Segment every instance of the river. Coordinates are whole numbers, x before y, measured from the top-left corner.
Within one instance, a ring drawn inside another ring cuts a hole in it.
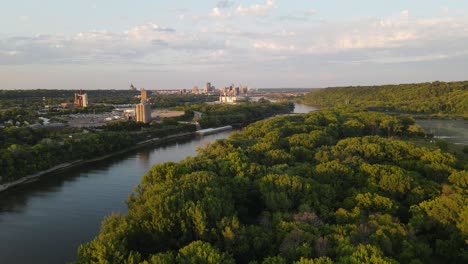
[[[34,183],[19,186],[0,194],[0,263],[65,263],[75,259],[78,246],[83,243],[90,241],[99,231],[100,224],[103,218],[113,212],[127,212],[125,202],[133,187],[137,185],[147,170],[154,164],[170,161],[177,161],[196,154],[196,148],[204,146],[217,139],[226,138],[230,132],[228,131],[212,135],[184,140],[180,139],[159,147],[139,150],[120,155],[98,162],[56,172],[42,177]],[[301,113],[318,110],[316,108],[297,104],[295,112]]]
[[[416,120],[416,123],[425,129],[426,133],[432,133],[435,138],[442,139],[455,144],[464,145],[468,145],[468,122],[464,120],[440,120],[435,119],[431,120]]]
[[[317,111],[319,110],[319,108],[302,104],[295,103],[295,106],[294,113],[307,113]]]
[[[149,149],[144,149],[116,156],[112,158],[83,166],[65,170],[42,177],[36,182],[18,187],[0,194],[0,263],[64,263],[75,258],[77,249],[80,244],[91,240],[98,232],[103,217],[114,212],[123,212],[127,210],[124,202],[134,187],[140,182],[141,178],[150,168],[153,164],[180,160],[195,154],[197,147],[201,147],[214,140],[227,137],[230,132],[226,131],[218,134],[186,140],[178,140],[165,146]]]

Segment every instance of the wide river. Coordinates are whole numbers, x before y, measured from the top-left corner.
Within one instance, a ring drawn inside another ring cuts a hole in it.
[[[125,200],[152,165],[169,161],[178,161],[196,154],[197,147],[202,147],[215,140],[228,137],[229,131],[203,137],[196,137],[184,140],[180,139],[162,146],[134,151],[87,165],[61,171],[41,177],[38,181],[9,190],[0,194],[0,263],[10,263],[14,264],[29,263],[65,263],[75,260],[78,246],[92,239],[99,232],[100,224],[104,217],[114,212],[127,212]],[[294,112],[303,113],[318,110],[315,108],[297,104]]]

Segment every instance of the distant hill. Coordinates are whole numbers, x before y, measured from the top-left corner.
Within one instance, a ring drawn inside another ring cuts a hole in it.
[[[468,81],[456,82],[438,82],[427,83],[369,86],[337,87],[313,90],[305,96],[304,103],[317,106],[336,106],[349,105],[366,107],[375,110],[427,114],[443,114],[468,115]]]

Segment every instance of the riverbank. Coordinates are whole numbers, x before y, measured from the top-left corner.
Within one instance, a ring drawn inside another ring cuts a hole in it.
[[[103,160],[55,172],[44,176],[29,184],[25,184],[0,193],[0,220],[1,224],[0,233],[0,263],[28,264],[33,263],[69,263],[75,260],[78,246],[93,239],[99,231],[104,217],[113,213],[125,213],[127,209],[127,200],[134,187],[141,183],[142,178],[154,165],[169,162],[178,162],[190,156],[195,156],[198,148],[207,146],[208,142],[229,137],[230,131],[227,131],[203,137],[191,136],[184,138],[169,140],[154,147],[145,147]]]
[[[42,176],[55,172],[62,170],[84,165],[87,164],[107,159],[117,155],[126,153],[135,150],[163,143],[173,139],[195,136],[197,135],[196,132],[185,132],[160,138],[156,138],[143,141],[136,144],[136,145],[122,150],[116,151],[106,155],[91,159],[73,161],[60,164],[43,171],[38,172],[27,176],[12,182],[5,183],[0,185],[0,193],[5,191],[14,187],[33,182]]]
[[[33,181],[39,177],[59,170],[81,165],[85,163],[93,162],[99,160],[105,159],[112,156],[123,153],[143,147],[161,143],[162,142],[169,140],[173,138],[177,138],[191,135],[192,136],[196,135],[196,131],[192,132],[188,132],[174,135],[167,136],[159,139],[159,138],[148,139],[140,142],[129,148],[114,152],[110,154],[93,159],[87,160],[80,160],[64,163],[51,168],[47,170],[28,175],[12,182],[0,184],[0,192],[2,192],[13,187]],[[236,128],[242,127],[254,122],[267,118],[263,114],[274,114],[267,111],[267,113],[263,113],[261,117],[257,117],[247,121],[241,123],[235,124],[219,124],[216,122],[207,122],[206,126],[218,126],[230,126]],[[262,104],[261,106],[266,109],[270,111],[272,108],[274,111],[273,106],[267,107]],[[277,108],[275,112],[278,112]],[[214,120],[218,120],[215,117]],[[235,122],[233,119],[231,122]]]

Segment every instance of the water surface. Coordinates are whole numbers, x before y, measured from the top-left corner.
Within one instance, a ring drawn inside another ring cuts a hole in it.
[[[295,103],[295,106],[294,113],[307,113],[315,111],[319,111],[319,108],[302,104]]]
[[[65,263],[75,259],[78,246],[83,243],[90,241],[99,231],[100,224],[103,218],[113,212],[127,212],[125,200],[152,165],[169,161],[178,161],[186,157],[195,155],[197,147],[202,147],[217,139],[226,138],[231,131],[226,131],[218,134],[186,140],[179,140],[161,147],[140,150],[116,156],[109,159],[61,171],[41,177],[38,181],[12,189],[0,194],[0,263]],[[319,109],[305,105],[297,104],[294,113],[305,113]]]
[[[443,139],[455,144],[468,145],[468,121],[462,120],[416,120],[416,123],[425,129],[426,133],[432,133],[435,138]]]
[[[0,263],[64,263],[75,259],[77,249],[80,244],[91,240],[99,231],[100,224],[103,218],[113,212],[126,212],[127,208],[124,202],[145,173],[154,164],[170,161],[178,161],[196,153],[196,149],[220,138],[226,138],[231,131],[227,131],[217,134],[188,140],[179,140],[165,146],[152,149],[145,149],[117,156],[107,160],[65,170],[42,177],[38,181],[12,189],[0,194]]]

